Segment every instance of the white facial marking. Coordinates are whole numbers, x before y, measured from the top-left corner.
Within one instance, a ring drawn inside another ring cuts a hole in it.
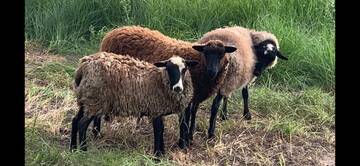
[[[182,92],[183,88],[182,80],[181,76],[178,83],[177,83],[173,86],[173,90],[178,87],[179,87]]]
[[[267,44],[266,46],[268,51],[273,51],[274,47],[275,46],[271,44]]]
[[[267,54],[268,51],[273,51],[274,47],[275,46],[271,44],[267,44],[266,47],[266,51],[265,49],[264,54]]]
[[[171,63],[172,62],[174,64],[175,64],[179,67],[180,71],[184,68],[185,68],[185,65],[182,58],[177,56],[174,56],[169,59]]]
[[[176,65],[177,65],[180,73],[181,73],[181,72],[185,67],[184,61],[181,57],[175,56],[169,59],[170,61],[171,62]],[[184,89],[183,86],[182,75],[180,75],[180,79],[179,79],[178,83],[175,84],[172,89],[174,90],[177,86],[178,87],[182,90],[181,91]]]

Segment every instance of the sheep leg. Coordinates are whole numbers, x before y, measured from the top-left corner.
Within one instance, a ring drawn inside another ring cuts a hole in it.
[[[78,125],[79,121],[83,116],[84,112],[83,111],[83,106],[80,106],[79,112],[77,114],[73,119],[72,122],[71,139],[70,144],[70,150],[72,151],[77,148],[77,141],[76,143],[78,129]]]
[[[191,141],[193,140],[193,136],[196,124],[195,122],[197,110],[199,105],[199,103],[195,103],[197,104],[193,104],[191,108],[191,120],[189,135],[189,140]]]
[[[251,120],[251,113],[249,111],[249,101],[248,86],[246,86],[242,89],[242,93],[244,104],[244,113],[243,115],[246,120]]]
[[[178,142],[178,146],[182,149],[186,148],[188,144],[188,135],[189,129],[188,127],[190,118],[190,114],[192,103],[191,101],[188,106],[185,110],[184,114],[180,114],[179,118],[180,128],[180,137]]]
[[[223,108],[221,114],[221,119],[223,120],[227,120],[228,119],[227,112],[227,107],[228,97],[224,96],[223,101]]]
[[[156,157],[160,157],[163,154],[165,154],[164,145],[163,134],[164,130],[164,126],[163,121],[161,116],[160,116],[153,119],[153,123],[154,141],[154,153]]]
[[[89,125],[92,120],[93,120],[94,116],[93,115],[90,119],[89,117],[85,115],[85,116],[82,117],[79,122],[79,138],[80,146],[80,150],[85,151],[87,151],[86,138],[86,132]]]
[[[93,128],[92,130],[93,134],[96,138],[100,137],[100,133],[101,121],[101,115],[99,115],[95,117],[93,123]]]
[[[208,137],[209,139],[214,137],[215,128],[216,122],[216,117],[218,110],[219,107],[222,99],[223,97],[224,96],[220,94],[219,92],[215,98],[214,97],[213,103],[211,109],[211,114],[209,122]]]

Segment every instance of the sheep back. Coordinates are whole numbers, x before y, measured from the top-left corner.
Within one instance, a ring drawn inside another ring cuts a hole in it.
[[[192,49],[192,45],[191,43],[175,39],[169,37],[164,35],[158,31],[143,27],[139,26],[126,26],[117,28],[107,33],[104,37],[101,43],[100,50],[104,52],[109,52],[117,54],[126,54],[148,62],[152,63],[168,59],[173,55],[178,55],[185,59],[188,59],[200,61],[202,59],[200,54],[196,50]]]
[[[119,54],[127,54],[133,57],[152,63],[168,59],[173,55],[177,55],[188,60],[195,60],[199,61],[199,64],[190,69],[193,84],[194,92],[193,100],[200,102],[203,101],[215,93],[223,82],[226,74],[228,63],[228,59],[224,57],[220,63],[221,67],[218,74],[214,81],[207,80],[205,76],[206,70],[206,63],[204,58],[201,53],[192,48],[193,44],[185,41],[174,39],[167,36],[156,30],[152,30],[148,28],[137,26],[126,26],[124,27],[116,28],[106,34],[102,41],[100,51],[109,52]]]

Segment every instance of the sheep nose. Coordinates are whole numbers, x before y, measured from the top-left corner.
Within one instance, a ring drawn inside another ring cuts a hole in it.
[[[213,70],[207,70],[207,73],[210,79],[214,79],[217,73],[217,71]]]
[[[174,87],[173,89],[174,91],[179,93],[180,92],[182,91],[182,88],[181,88],[177,86],[178,87]]]

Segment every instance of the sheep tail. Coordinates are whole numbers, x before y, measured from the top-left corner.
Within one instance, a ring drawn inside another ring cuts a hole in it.
[[[80,84],[83,77],[83,75],[82,68],[84,67],[81,67],[76,71],[75,76],[74,87],[76,90],[78,86],[79,87]]]

